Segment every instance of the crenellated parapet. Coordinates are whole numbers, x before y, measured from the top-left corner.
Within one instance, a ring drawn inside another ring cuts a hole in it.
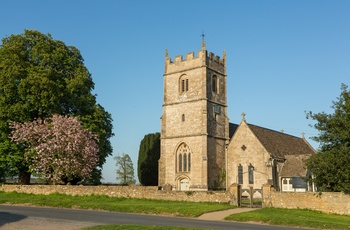
[[[183,59],[183,55],[181,55],[175,56],[173,60],[168,56],[168,50],[166,50],[165,57],[165,74],[171,73],[174,71],[180,71],[178,70],[182,68],[185,70],[195,66],[197,67],[202,66],[206,66],[210,68],[219,69],[221,69],[224,73],[225,75],[226,57],[226,53],[224,50],[222,58],[218,56],[211,52],[208,52],[205,48],[205,46],[202,46],[202,49],[198,51],[197,55],[196,57],[194,52],[187,53]]]
[[[208,56],[208,59],[211,61],[213,61],[219,64],[224,66],[226,63],[226,54],[224,50],[223,52],[223,57],[221,60],[220,56],[216,56],[214,53],[210,52]]]

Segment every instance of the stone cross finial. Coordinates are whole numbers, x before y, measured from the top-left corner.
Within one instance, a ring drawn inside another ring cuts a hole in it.
[[[245,115],[246,115],[243,111],[241,115],[242,116],[242,120],[245,120]]]
[[[300,133],[302,134],[302,138],[305,139],[305,133],[304,132]]]
[[[168,58],[168,49],[166,49],[165,52],[165,58]]]

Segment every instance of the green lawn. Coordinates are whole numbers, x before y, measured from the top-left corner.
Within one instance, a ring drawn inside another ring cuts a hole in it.
[[[0,204],[30,204],[44,206],[67,208],[74,208],[85,209],[102,210],[131,213],[157,214],[162,215],[169,215],[183,217],[197,217],[207,212],[211,212],[219,210],[223,210],[233,208],[228,204],[222,204],[205,202],[195,203],[197,202],[176,201],[154,200],[146,199],[124,198],[117,198],[100,195],[78,196],[72,196],[61,194],[40,195],[28,194],[13,192],[6,193],[4,192],[0,192]]]
[[[350,229],[350,215],[345,215],[327,214],[317,211],[302,209],[292,209],[270,208],[264,208],[262,209],[243,213],[235,214],[225,218],[225,220],[244,222],[252,221],[274,225],[306,227],[320,229]]]

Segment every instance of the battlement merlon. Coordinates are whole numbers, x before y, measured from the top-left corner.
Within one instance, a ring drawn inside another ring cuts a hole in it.
[[[216,65],[220,66],[225,69],[226,63],[226,52],[224,49],[222,59],[218,56],[211,52],[208,53],[208,51],[204,49],[199,50],[197,56],[194,55],[194,52],[187,53],[185,59],[183,59],[183,55],[181,55],[175,56],[174,61],[171,60],[168,55],[168,51],[166,48],[165,57],[165,73],[167,73],[169,69],[170,70],[172,66],[178,68],[181,66],[200,66],[205,65],[209,66]]]

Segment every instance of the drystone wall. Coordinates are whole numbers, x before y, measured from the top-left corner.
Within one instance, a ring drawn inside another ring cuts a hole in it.
[[[154,186],[82,186],[60,185],[1,185],[0,191],[9,192],[15,191],[19,193],[42,194],[46,195],[56,193],[71,195],[104,195],[112,197],[142,198],[149,199],[182,201],[205,202],[228,203],[230,202],[230,196],[229,192],[217,191],[210,192],[174,191],[168,191],[158,190],[158,187]]]
[[[238,192],[238,185],[232,184],[228,192],[218,191],[166,191],[160,190],[155,186],[81,186],[59,185],[0,185],[0,191],[9,192],[15,191],[20,193],[41,194],[47,195],[53,193],[57,193],[71,195],[106,195],[112,197],[140,198],[162,200],[203,202],[229,203],[237,206]],[[293,208],[317,210],[328,213],[333,213],[345,215],[350,215],[350,195],[342,193],[331,193],[297,192],[277,192],[269,185],[263,185],[262,190],[263,207],[289,208]]]
[[[350,215],[350,195],[345,194],[340,192],[324,192],[320,193],[314,192],[278,192],[274,190],[271,186],[267,185],[268,186],[263,186],[263,207],[269,207],[288,208],[292,209],[296,208],[301,209],[307,209],[316,210],[328,213],[332,213],[344,215]]]

